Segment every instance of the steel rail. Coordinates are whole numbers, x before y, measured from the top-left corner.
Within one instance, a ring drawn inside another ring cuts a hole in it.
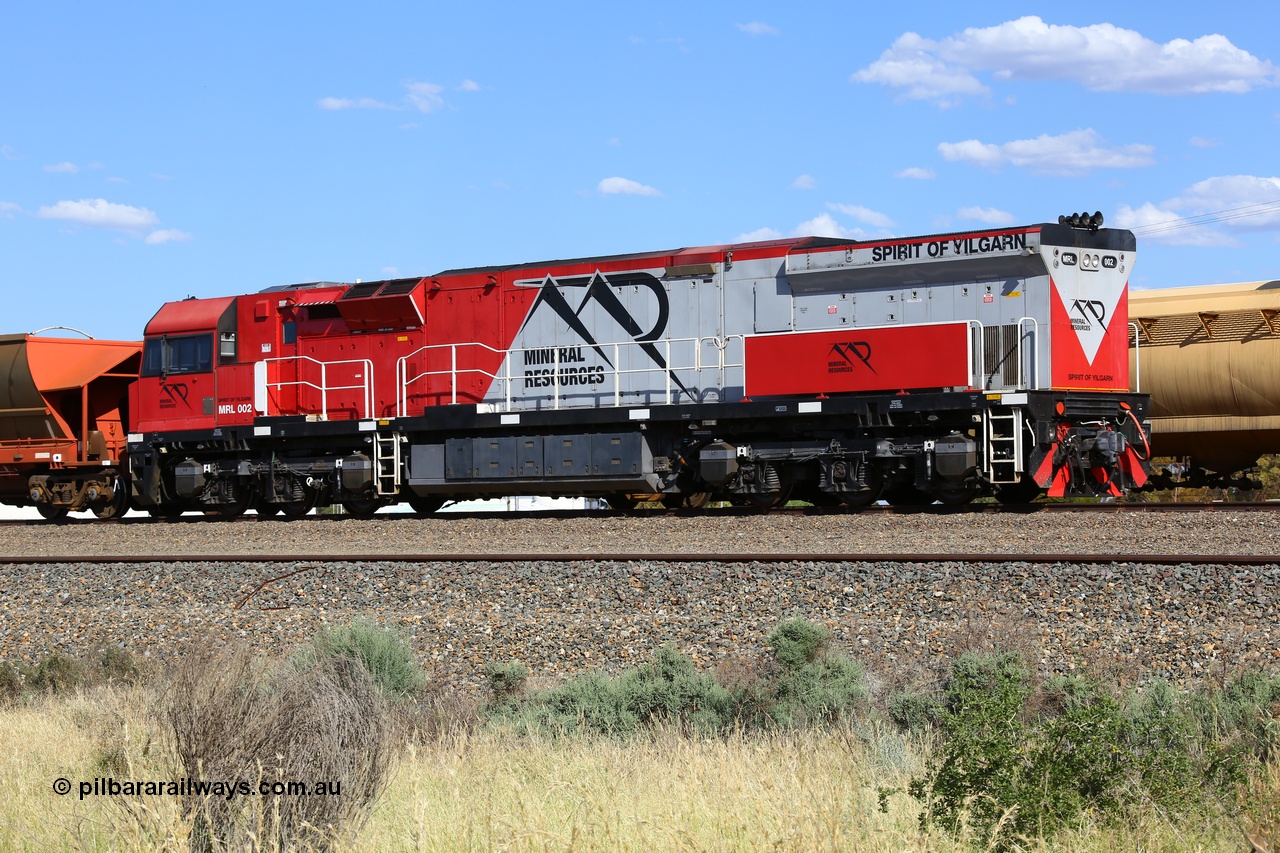
[[[1199,503],[1173,502],[1145,503],[1135,502],[929,505],[916,507],[874,506],[859,508],[808,506],[765,509],[739,507],[615,510],[611,509],[474,511],[439,513],[424,517],[408,513],[386,512],[367,519],[355,519],[344,513],[310,515],[297,519],[283,519],[279,516],[260,517],[248,514],[232,518],[211,518],[194,513],[170,519],[134,515],[101,523],[134,525],[188,523],[231,523],[284,522],[393,521],[427,519],[441,521],[482,518],[496,520],[634,517],[655,519],[689,517],[750,517],[770,515],[808,515],[819,516],[996,514],[1023,515],[1044,512],[1052,513],[1239,512],[1280,512],[1280,501]],[[52,521],[40,519],[0,519],[0,526],[96,524],[100,521],[88,514]]]
[[[701,563],[783,563],[806,562],[837,563],[910,563],[1075,564],[1199,565],[1280,566],[1280,555],[1137,554],[927,553],[598,553],[561,553],[321,554],[292,554],[270,555],[256,554],[10,555],[0,556],[0,565],[101,564],[153,563],[164,564],[200,562],[250,564],[312,563],[321,564],[376,562],[418,564],[427,563],[606,562]]]

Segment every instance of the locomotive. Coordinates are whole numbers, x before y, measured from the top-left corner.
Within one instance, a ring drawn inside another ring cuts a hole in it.
[[[195,511],[228,518],[248,509],[300,517],[318,504],[339,503],[358,517],[398,502],[429,514],[449,501],[531,494],[604,498],[617,508],[648,498],[676,508],[715,500],[767,509],[795,498],[823,505],[962,503],[982,494],[1020,503],[1039,495],[1118,495],[1147,481],[1147,397],[1129,390],[1127,286],[1137,247],[1131,231],[1101,228],[1102,217],[1076,214],[1054,223],[872,241],[811,237],[445,271],[431,276],[353,283],[320,282],[274,287],[255,294],[166,302],[147,324],[126,394],[110,411],[113,444],[83,440],[103,431],[84,409],[80,424],[46,418],[49,432],[84,430],[58,460],[0,466],[0,501],[35,504],[49,518],[85,508],[110,517],[134,506],[161,517]],[[0,442],[0,454],[31,436],[15,426]]]

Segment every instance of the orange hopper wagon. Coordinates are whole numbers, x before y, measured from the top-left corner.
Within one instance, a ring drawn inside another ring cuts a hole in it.
[[[129,391],[139,375],[142,342],[49,337],[35,333],[0,336],[0,503],[36,507],[44,518],[59,518],[71,511],[91,510],[100,518],[116,517],[128,510],[130,492],[125,482]]]

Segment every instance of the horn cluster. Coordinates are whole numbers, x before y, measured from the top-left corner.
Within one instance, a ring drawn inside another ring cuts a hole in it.
[[[1091,230],[1097,230],[1103,223],[1103,214],[1099,211],[1091,215],[1087,213],[1074,213],[1059,216],[1058,221],[1060,225],[1068,225],[1074,228],[1079,228]]]

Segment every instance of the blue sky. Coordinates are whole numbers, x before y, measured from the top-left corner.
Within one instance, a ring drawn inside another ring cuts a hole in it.
[[[285,283],[411,276],[457,267],[672,248],[803,233],[871,238],[1056,220],[1060,213],[1097,210],[1140,235],[1133,285],[1144,288],[1279,278],[1280,5],[1187,3],[1058,4],[1032,19],[1025,4],[683,3],[608,4],[436,3],[6,4],[0,67],[0,282],[5,298],[1,333],[70,324],[100,337],[134,338],[166,299],[251,292]]]

